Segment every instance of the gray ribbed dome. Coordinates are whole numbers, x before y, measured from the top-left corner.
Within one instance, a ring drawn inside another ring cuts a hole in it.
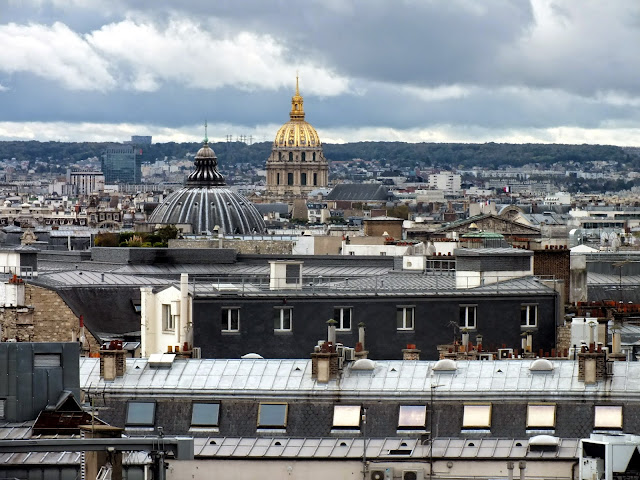
[[[253,204],[243,196],[236,193],[227,188],[223,177],[217,169],[217,157],[205,138],[204,146],[198,151],[195,160],[195,171],[189,175],[185,187],[172,193],[159,206],[155,208],[149,219],[149,223],[178,224],[191,224],[194,233],[213,232],[217,226],[219,233],[234,234],[245,234],[264,233],[265,225],[261,215]]]

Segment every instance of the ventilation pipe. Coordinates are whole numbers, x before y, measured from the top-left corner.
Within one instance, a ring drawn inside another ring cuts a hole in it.
[[[326,322],[328,326],[328,341],[333,345],[337,344],[336,343],[336,324],[338,323],[335,319],[331,319]]]
[[[513,474],[514,476],[514,462],[507,462],[508,478],[508,480],[512,480],[514,479]]]
[[[358,325],[358,343],[360,343],[362,350],[366,350],[365,343],[365,323],[361,321]]]
[[[191,327],[188,316],[189,303],[188,298],[188,285],[189,275],[183,272],[180,279],[180,316],[177,327],[178,333],[178,344],[185,342],[192,344],[192,338],[188,338],[191,332]]]
[[[525,480],[526,468],[526,463],[525,461],[521,461],[519,462],[520,476],[520,480]]]

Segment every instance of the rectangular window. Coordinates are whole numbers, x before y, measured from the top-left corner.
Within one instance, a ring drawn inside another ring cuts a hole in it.
[[[334,319],[338,322],[336,326],[336,330],[341,331],[350,331],[351,329],[352,307],[334,307]]]
[[[298,284],[300,281],[301,264],[287,264],[285,267],[285,273],[286,277],[285,280],[287,284]]]
[[[163,330],[167,331],[171,331],[175,329],[175,322],[174,324],[175,317],[171,313],[171,304],[162,304],[162,318]]]
[[[345,405],[334,405],[333,426],[335,428],[359,428],[361,419],[361,406]]]
[[[6,399],[0,399],[0,419],[5,419],[5,411]]]
[[[529,404],[527,407],[527,428],[547,428],[551,429],[555,428],[555,414],[556,408],[555,404]]]
[[[287,184],[291,186],[292,185],[294,184],[294,180],[293,173],[288,173],[287,176]]]
[[[317,178],[317,173],[313,173],[313,185],[316,186],[318,185]]]
[[[537,305],[521,305],[521,327],[530,328],[537,327],[538,307]]]
[[[278,308],[275,310],[274,325],[274,331],[292,331],[292,308]]]
[[[240,312],[240,308],[236,307],[228,307],[222,308],[221,315],[221,332],[239,332]]]
[[[411,306],[398,306],[397,309],[397,330],[414,330],[414,321],[415,307]]]
[[[152,401],[141,402],[137,401],[130,401],[127,405],[126,425],[149,426],[153,426],[155,422],[155,413],[156,403]]]
[[[460,308],[459,324],[460,328],[475,329],[477,325],[477,305],[461,305]]]
[[[307,174],[305,173],[301,173],[301,185],[306,186],[307,184]],[[303,156],[303,160],[304,162],[304,158]],[[304,153],[303,154],[304,156]]]
[[[276,184],[279,185],[280,185],[280,173],[277,173],[276,180]]]
[[[401,405],[399,410],[398,425],[398,429],[424,429],[426,425],[426,406],[417,406]]]
[[[622,429],[623,425],[623,417],[622,406],[595,406],[594,428],[599,429]]]
[[[288,408],[288,404],[284,403],[262,403],[259,405],[258,420],[258,428],[286,428]]]
[[[478,429],[483,429],[490,428],[491,424],[491,404],[486,405],[464,405],[463,422],[463,428]]]
[[[56,353],[53,354],[37,353],[34,356],[33,362],[34,367],[52,368],[57,367],[61,367],[61,355]]]
[[[194,402],[192,405],[192,413],[191,426],[209,427],[216,427],[219,423],[219,417],[220,403],[198,403]]]

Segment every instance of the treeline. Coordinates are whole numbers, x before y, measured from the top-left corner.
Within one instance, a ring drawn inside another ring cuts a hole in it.
[[[518,167],[527,164],[537,164],[542,168],[558,163],[578,167],[592,161],[612,161],[625,168],[640,168],[640,156],[637,151],[616,146],[598,145],[524,144],[500,144],[496,143],[474,144],[446,143],[362,142],[341,144],[324,144],[324,155],[330,161],[347,161],[357,158],[364,160],[376,160],[393,168],[424,166],[447,168],[469,168],[475,166],[492,169],[508,166]],[[15,158],[19,161],[27,161],[31,164],[38,161],[64,166],[81,162],[92,157],[100,158],[109,143],[81,142],[77,143],[24,141],[0,141],[0,160]],[[272,142],[263,142],[250,145],[239,142],[220,142],[211,144],[223,166],[231,166],[241,163],[246,163],[263,167],[271,151]],[[168,142],[142,146],[144,162],[152,162],[157,159],[185,158],[189,154],[194,155],[202,143],[182,143]]]

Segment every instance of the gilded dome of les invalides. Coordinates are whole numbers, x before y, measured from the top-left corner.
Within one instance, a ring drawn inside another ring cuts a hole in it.
[[[276,135],[273,147],[275,148],[320,147],[321,143],[318,135],[314,127],[304,120],[305,116],[303,105],[303,98],[299,92],[298,80],[296,77],[296,89],[295,94],[292,98],[292,106],[290,114],[290,121],[284,124],[278,131]]]

